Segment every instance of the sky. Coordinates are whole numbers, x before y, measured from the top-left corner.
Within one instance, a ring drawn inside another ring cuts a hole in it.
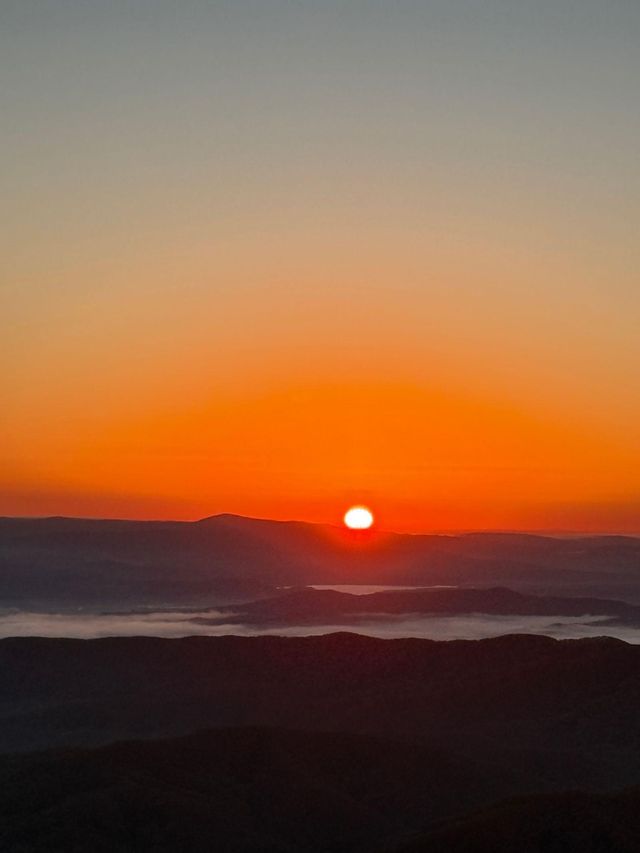
[[[509,0],[180,0],[38,0],[0,0],[2,227],[0,231],[0,514],[191,519],[222,512],[333,523],[350,503],[370,504],[380,525],[395,530],[525,529],[640,532],[640,186],[639,151],[640,5],[634,0]]]

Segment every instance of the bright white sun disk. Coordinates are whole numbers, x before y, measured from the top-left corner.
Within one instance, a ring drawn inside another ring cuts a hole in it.
[[[347,527],[354,530],[362,530],[370,528],[373,523],[373,515],[369,509],[363,506],[353,506],[344,514],[344,522]]]

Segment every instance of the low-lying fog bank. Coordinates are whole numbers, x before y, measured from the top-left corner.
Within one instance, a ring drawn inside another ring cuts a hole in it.
[[[198,620],[209,620],[228,615],[218,611],[207,610],[200,612],[159,611],[143,613],[100,614],[88,613],[37,613],[25,611],[0,612],[0,637],[31,636],[90,638],[109,636],[137,636],[180,637],[194,635],[214,636],[231,635],[257,636],[266,634],[295,636],[316,635],[342,631],[350,631],[379,638],[416,637],[439,640],[458,639],[478,639],[516,633],[541,634],[557,638],[577,638],[607,635],[633,643],[640,643],[640,631],[632,626],[611,626],[606,617],[570,617],[472,614],[452,616],[406,615],[358,620],[351,623],[265,627],[229,622],[217,625],[203,624]]]

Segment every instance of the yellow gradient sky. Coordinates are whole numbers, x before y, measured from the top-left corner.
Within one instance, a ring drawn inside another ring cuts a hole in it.
[[[368,503],[384,527],[413,531],[495,528],[640,532],[640,183],[638,179],[640,6],[622,0],[524,3],[503,0],[416,2],[278,0],[100,3],[96,0],[8,0],[1,10],[3,225],[0,234],[0,514],[192,518],[220,512],[338,522],[349,502]]]

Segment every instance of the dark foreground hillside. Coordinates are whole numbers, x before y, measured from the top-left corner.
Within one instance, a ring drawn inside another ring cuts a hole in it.
[[[0,757],[0,846],[4,853],[85,853],[209,853],[389,853],[608,853],[636,853],[640,836],[640,789],[616,795],[577,793],[530,795],[477,810],[508,793],[535,788],[535,779],[495,763],[478,763],[416,745],[354,735],[309,733],[247,728],[204,732],[178,739],[122,743],[89,751],[65,751]]]
[[[562,641],[532,636],[511,636],[479,641],[378,640],[349,633],[312,637],[109,638],[100,640],[8,639],[0,643],[0,849],[5,853],[44,853],[50,851],[221,851],[225,853],[382,853],[412,845],[406,850],[539,853],[640,850],[627,845],[637,823],[631,794],[612,796],[617,790],[640,785],[640,647],[609,639]],[[594,823],[588,847],[579,831],[585,814]]]
[[[640,747],[640,647],[607,638],[559,641],[539,636],[509,636],[478,641],[380,640],[350,633],[311,637],[275,637],[108,638],[96,640],[17,638],[0,640],[0,752],[63,746],[91,746],[127,738],[173,736],[211,727],[239,726],[275,726],[298,730],[341,731],[388,736],[469,749],[533,751],[548,754],[548,765],[558,752],[591,755],[597,743],[604,749],[598,761],[598,775],[608,782],[608,767],[615,782],[623,772],[636,773],[634,746]]]
[[[485,803],[527,783],[519,774],[487,767],[418,746],[353,735],[308,733],[258,729],[222,729],[171,740],[123,743],[90,751],[68,751],[0,758],[0,836],[2,850],[127,851],[299,851],[362,850],[404,837],[408,830],[420,830],[436,817],[460,813],[463,808]]]
[[[532,796],[498,804],[488,809],[450,821],[408,844],[400,847],[394,853],[500,853],[613,853],[636,853],[640,848],[640,788],[633,788],[614,795],[598,795],[575,792],[545,796]]]

